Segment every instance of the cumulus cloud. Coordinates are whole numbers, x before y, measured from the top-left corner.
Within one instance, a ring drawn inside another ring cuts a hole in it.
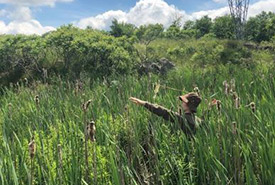
[[[99,29],[108,30],[114,19],[116,19],[120,22],[130,23],[138,26],[146,24],[151,24],[160,23],[167,27],[177,18],[181,17],[183,22],[187,20],[193,20],[198,19],[206,15],[213,19],[217,17],[229,14],[229,9],[225,4],[223,8],[196,12],[188,14],[183,10],[178,9],[178,8],[165,2],[165,0],[139,0],[134,7],[130,8],[129,11],[111,10],[96,16],[84,18],[73,23],[80,28],[85,28],[89,26],[95,29]],[[48,31],[54,30],[56,28],[49,26],[43,26],[36,20],[32,16],[31,8],[38,6],[54,6],[58,2],[70,2],[74,0],[0,0],[0,4],[2,3],[7,4],[13,7],[11,10],[0,10],[0,17],[5,16],[11,20],[8,24],[0,20],[0,33],[10,33],[17,34],[15,33],[34,34],[42,34]],[[261,0],[249,6],[248,16],[254,16],[264,11],[268,11],[275,12],[275,0]],[[218,3],[226,3],[225,0],[211,0]]]
[[[8,14],[8,18],[11,20],[24,21],[30,20],[32,19],[32,15],[31,11],[29,7],[19,6],[18,6],[14,8],[9,12],[6,14]]]
[[[40,35],[46,32],[50,31],[55,30],[55,28],[50,26],[43,26],[36,20],[30,20],[28,21],[23,21],[25,22],[17,21],[13,21],[7,24],[6,24],[2,21],[0,21],[0,34],[19,34],[24,34],[28,35],[32,34],[36,34]]]
[[[123,22],[131,23],[137,26],[145,24],[150,24],[161,23],[166,27],[170,25],[177,17],[181,17],[183,22],[187,20],[193,20],[198,19],[206,15],[213,19],[217,17],[225,15],[230,13],[227,5],[221,8],[210,10],[200,11],[188,14],[183,10],[181,10],[172,5],[167,4],[164,0],[140,0],[129,11],[125,12],[119,10],[115,11],[114,10],[103,13],[93,17],[84,18],[74,23],[81,28],[86,28],[88,25],[95,29],[101,29],[108,30],[111,23],[113,19],[117,19],[118,21]],[[264,11],[268,11],[275,12],[275,0],[261,0],[249,6],[248,16],[254,16]],[[226,0],[213,0],[214,2],[226,4]]]
[[[250,5],[248,11],[248,17],[251,17],[261,13],[263,11],[270,12],[268,11],[275,12],[275,0],[262,0]],[[212,10],[202,11],[192,13],[191,16],[192,17],[196,19],[198,19],[206,15],[213,19],[217,17],[225,15],[230,13],[228,7],[225,7],[221,8]],[[221,0],[216,0],[219,1]]]
[[[182,10],[177,9],[174,5],[168,5],[165,1],[161,0],[141,0],[127,12],[119,11],[121,10],[115,11],[109,11],[99,15],[92,17],[84,18],[74,24],[82,28],[86,28],[88,25],[95,29],[101,29],[108,30],[112,22],[112,20],[116,19],[121,22],[125,22],[133,24],[137,26],[147,24],[151,24],[160,23],[164,25],[164,26],[168,26],[172,21],[181,16],[183,19],[187,19],[188,15]]]
[[[54,3],[61,2],[71,2],[74,0],[0,0],[0,5],[1,3],[3,4],[7,4],[19,6],[53,6],[56,4]]]
[[[136,5],[132,8],[130,10],[126,15],[127,21],[138,26],[140,25],[147,24],[152,23],[150,24],[160,23],[164,25],[165,26],[167,26],[178,17],[182,17],[183,19],[187,19],[187,14],[182,10],[177,9],[174,5],[168,5],[165,1],[161,0],[140,0],[140,1],[136,3]]]
[[[116,19],[121,22],[127,22],[126,16],[127,18],[127,13],[126,13],[122,11],[118,10],[119,11],[109,11],[102,14],[98,15],[94,17],[85,18],[80,20],[80,21],[76,23],[77,26],[81,28],[86,28],[87,26],[91,26],[92,28],[99,29],[104,29],[104,30],[108,29],[111,24],[112,20],[115,19]]]
[[[198,19],[202,17],[207,15],[209,17],[213,19],[217,17],[225,15],[230,13],[229,10],[229,8],[227,7],[223,7],[223,8],[211,10],[201,11],[192,13],[191,16],[194,19]]]
[[[45,33],[49,31],[55,30],[55,28],[51,26],[45,26],[41,25],[41,23],[33,18],[31,8],[29,7],[48,6],[53,6],[58,2],[71,2],[74,0],[0,0],[0,4],[5,4],[9,6],[9,10],[0,10],[0,16],[8,18],[11,22],[5,23],[6,22],[0,20],[0,34],[24,34],[28,35],[32,34],[36,34],[40,35]]]
[[[270,12],[268,11],[273,12],[275,12],[275,0],[263,0],[258,2],[257,2],[251,5],[248,11],[248,17],[254,16],[262,12],[263,11]]]

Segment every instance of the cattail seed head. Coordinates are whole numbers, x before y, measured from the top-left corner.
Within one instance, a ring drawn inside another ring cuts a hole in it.
[[[235,108],[238,109],[240,108],[240,97],[237,97],[235,100]]]
[[[82,104],[82,108],[84,112],[86,112],[89,106],[92,101],[91,99],[86,102]]]
[[[223,83],[224,87],[224,91],[227,96],[230,92],[230,88],[228,83],[226,82],[228,81],[224,81]]]
[[[235,91],[235,80],[233,79],[231,79],[230,83],[230,87],[232,91]]]
[[[235,136],[237,133],[237,124],[234,120],[234,122],[232,122],[232,132]]]
[[[77,80],[75,86],[75,92],[77,93],[83,90],[83,83],[79,80]]]
[[[256,106],[254,102],[251,102],[249,105],[253,113],[257,112],[256,111]]]
[[[63,160],[62,153],[62,148],[61,144],[58,144],[57,149],[58,147],[58,152],[59,164],[61,168],[62,166],[62,158]]]
[[[34,100],[37,106],[38,104],[39,106],[39,96],[37,94],[34,99]]]
[[[125,105],[124,108],[125,111],[128,111],[128,107],[129,109],[128,105]]]
[[[217,104],[216,107],[217,105],[217,110],[220,111],[221,111],[221,101],[219,100],[217,100]]]
[[[239,97],[238,96],[237,92],[231,92],[233,99],[234,100],[235,100]]]
[[[36,148],[34,137],[32,136],[30,143],[28,145],[30,157],[32,160],[35,154]]]
[[[92,121],[89,123],[88,124],[86,128],[86,137],[90,139],[92,143],[93,142],[95,141],[95,136],[96,130],[95,123],[96,122]]]
[[[217,110],[220,111],[221,111],[221,101],[219,100],[213,99],[211,103],[211,106],[216,106]]]

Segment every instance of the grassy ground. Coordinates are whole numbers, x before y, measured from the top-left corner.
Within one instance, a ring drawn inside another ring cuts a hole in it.
[[[275,168],[275,113],[274,104],[275,100],[274,71],[266,69],[258,69],[253,71],[230,65],[224,67],[197,69],[188,68],[174,70],[164,78],[153,76],[139,78],[134,76],[122,78],[109,82],[93,82],[85,81],[79,89],[75,83],[63,81],[59,79],[49,80],[47,85],[37,82],[30,84],[23,82],[19,85],[4,90],[0,100],[1,109],[0,114],[0,184],[6,185],[19,184],[46,184],[50,185],[69,184],[73,185],[80,184],[246,184],[274,184]],[[177,96],[193,90],[196,85],[199,89],[203,100],[200,106],[197,116],[204,118],[204,124],[198,129],[194,139],[189,139],[179,130],[177,125],[164,121],[142,108],[130,103],[128,97],[133,96],[159,104],[177,111],[179,104]],[[96,122],[96,142],[91,142],[85,135],[86,124],[92,120]],[[210,108],[209,104],[214,98],[221,101],[221,109],[217,110],[216,106]],[[230,94],[225,95],[223,83],[226,80],[233,90]],[[232,92],[240,98],[240,107],[236,108]],[[82,105],[90,99],[90,103],[85,112]],[[161,84],[159,92],[154,91],[157,84]],[[255,103],[255,112],[251,106]],[[173,90],[167,87],[175,88],[180,90]],[[35,144],[28,145],[32,140]]]

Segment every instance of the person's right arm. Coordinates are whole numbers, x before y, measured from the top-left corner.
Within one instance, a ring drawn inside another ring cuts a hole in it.
[[[184,113],[184,116],[181,116],[179,113],[171,111],[166,108],[159,105],[150,103],[146,101],[141,100],[137,98],[131,97],[130,100],[135,103],[143,106],[151,112],[159,116],[168,121],[175,123],[179,123],[180,126],[183,131],[188,135],[195,132],[195,119],[194,114]]]

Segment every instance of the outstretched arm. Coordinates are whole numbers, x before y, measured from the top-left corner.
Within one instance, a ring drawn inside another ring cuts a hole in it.
[[[180,114],[167,109],[166,108],[156,104],[149,103],[149,102],[138,99],[139,98],[130,97],[130,101],[137,104],[138,105],[144,106],[146,108],[151,112],[163,118],[168,121],[174,122],[178,122],[179,123],[181,128],[186,134],[190,134],[195,132],[195,119],[194,114],[189,113],[185,113],[184,117],[180,115]]]
[[[148,109],[151,112],[163,118],[168,121],[175,122],[175,121],[177,118],[179,122],[183,122],[183,118],[177,113],[167,109],[161,106],[156,104],[152,104],[146,101],[141,100],[137,98],[131,97],[130,96],[130,101],[137,104],[137,105],[141,105]]]

